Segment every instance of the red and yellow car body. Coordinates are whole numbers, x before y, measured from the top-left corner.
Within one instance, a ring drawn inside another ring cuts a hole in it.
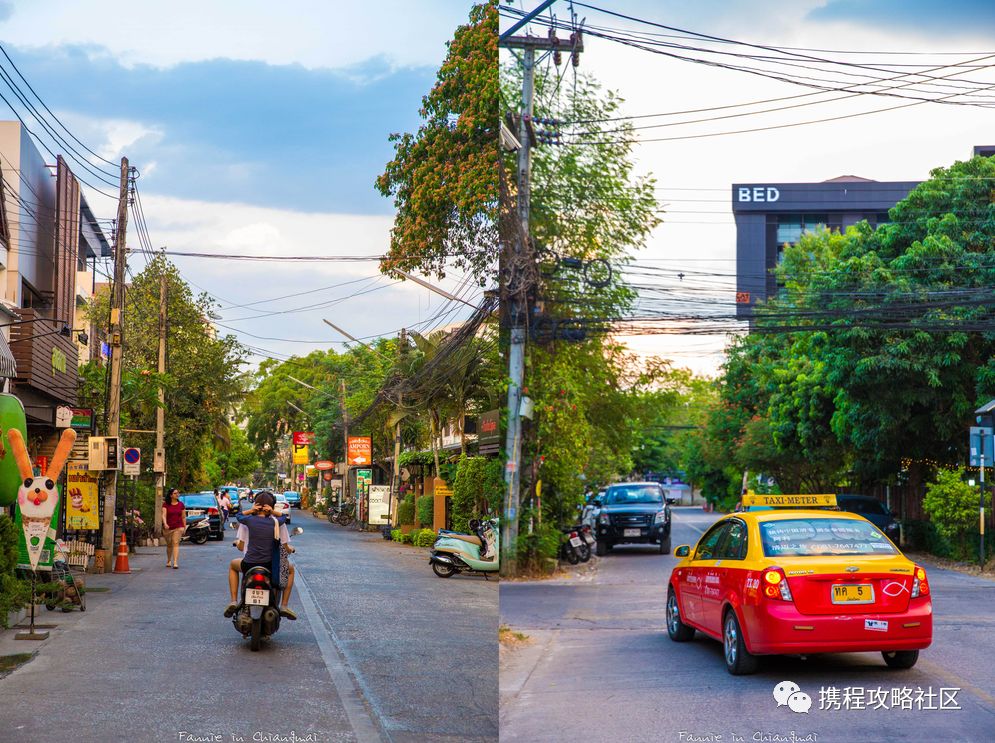
[[[732,674],[755,671],[754,655],[881,651],[890,665],[907,668],[915,662],[917,651],[930,646],[932,638],[932,607],[926,571],[904,556],[878,529],[858,515],[824,508],[835,504],[835,496],[745,496],[746,506],[757,505],[770,510],[749,510],[728,515],[711,526],[692,549],[678,546],[674,554],[682,560],[672,569],[668,589],[668,630],[675,641],[690,639],[696,630],[725,644],[727,666]],[[863,544],[871,554],[852,554]],[[738,667],[734,656],[737,642],[740,653]]]

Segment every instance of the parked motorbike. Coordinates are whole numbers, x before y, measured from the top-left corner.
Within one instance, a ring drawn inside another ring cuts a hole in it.
[[[343,526],[347,526],[351,524],[355,517],[355,502],[348,502],[340,505],[332,506],[328,511],[328,519],[330,523],[336,523]]]
[[[596,543],[596,539],[589,525],[582,525],[578,527],[580,537],[583,541],[583,548],[579,555],[581,562],[587,562],[593,553]]]
[[[500,566],[500,556],[498,519],[494,518],[484,521],[470,520],[471,533],[463,533],[447,530],[440,530],[429,560],[436,575],[441,578],[447,578],[458,573],[465,573],[473,575],[482,575],[487,579],[490,574],[499,572]]]
[[[258,651],[263,640],[269,640],[279,629],[281,617],[279,611],[279,604],[281,589],[272,582],[271,571],[264,567],[256,567],[243,574],[240,586],[238,607],[232,617],[234,628],[244,636],[250,638],[250,647],[252,651]],[[295,527],[290,533],[291,538],[303,532],[303,527]],[[232,521],[231,528],[237,528],[237,524]]]
[[[579,527],[570,527],[562,531],[567,537],[561,546],[561,557],[572,565],[575,565],[582,560],[586,562],[590,557],[590,548],[584,541],[580,534]]]
[[[192,515],[188,515],[186,523],[186,530],[180,541],[188,540],[195,544],[203,544],[207,542],[210,535],[210,528],[207,514],[196,514]]]

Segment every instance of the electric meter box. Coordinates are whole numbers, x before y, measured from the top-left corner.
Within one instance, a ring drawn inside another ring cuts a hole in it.
[[[90,437],[88,443],[88,469],[92,471],[107,470],[117,470],[121,469],[119,438],[115,437]]]

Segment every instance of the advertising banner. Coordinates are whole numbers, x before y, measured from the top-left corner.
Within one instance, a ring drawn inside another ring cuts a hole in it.
[[[372,464],[372,443],[370,437],[349,437],[348,442],[348,451],[347,460],[349,465],[367,465]]]
[[[309,449],[307,445],[300,446],[298,445],[294,445],[293,450],[293,464],[298,465],[305,465],[309,463]]]
[[[56,505],[50,519],[47,520],[22,516],[20,505],[16,509],[15,525],[18,536],[17,568],[31,570],[51,571],[55,557],[54,548],[60,508]]]
[[[370,485],[368,498],[369,510],[368,523],[372,525],[380,525],[388,523],[390,500],[390,487],[386,485]]]
[[[312,432],[293,432],[293,445],[296,447],[313,445],[315,442],[315,434]]]
[[[98,508],[99,478],[99,472],[87,470],[86,461],[69,462],[67,469],[67,488],[68,496],[65,507],[65,525],[67,530],[96,530],[100,528]]]

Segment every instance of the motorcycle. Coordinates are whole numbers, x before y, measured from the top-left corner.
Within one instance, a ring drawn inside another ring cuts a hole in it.
[[[583,525],[579,527],[579,533],[587,549],[582,551],[580,558],[582,562],[587,562],[593,553],[596,543],[596,538],[593,534],[590,525]]]
[[[439,530],[437,540],[433,546],[429,562],[438,578],[447,578],[458,573],[467,573],[473,575],[483,575],[486,580],[490,574],[499,572],[500,566],[498,518],[494,518],[482,522],[475,519],[470,521],[471,533],[463,533],[447,530]]]
[[[279,629],[281,617],[279,612],[280,588],[272,583],[271,571],[264,567],[254,567],[243,575],[240,586],[238,607],[232,617],[233,626],[245,637],[249,637],[251,651],[258,651],[263,640],[269,640]],[[302,527],[295,527],[290,533],[291,538],[304,532]],[[237,528],[237,524],[232,521],[231,528]]]
[[[349,526],[353,521],[355,517],[355,502],[348,502],[341,505],[332,506],[328,511],[327,517],[330,523],[336,523],[343,526]]]
[[[208,516],[200,512],[188,514],[186,522],[186,530],[181,538],[181,541],[189,540],[191,542],[198,545],[206,543],[210,535],[210,528]]]
[[[561,557],[572,565],[575,565],[582,561],[587,562],[590,558],[590,547],[581,536],[582,531],[580,527],[571,527],[562,531],[568,536],[561,546]]]

